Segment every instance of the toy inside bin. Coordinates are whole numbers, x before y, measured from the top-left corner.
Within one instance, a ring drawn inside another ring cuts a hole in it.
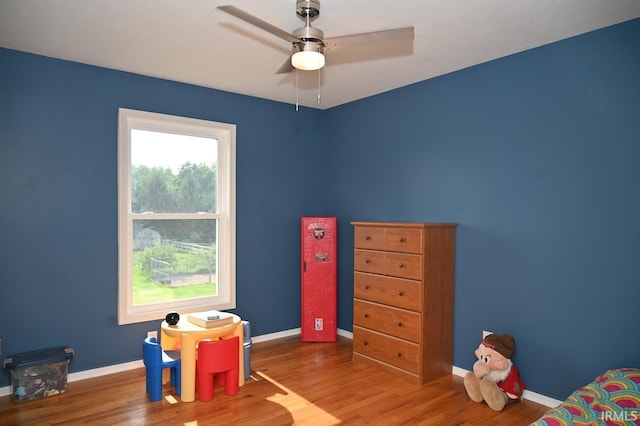
[[[68,365],[74,354],[73,349],[66,347],[55,347],[16,354],[3,360],[3,367],[9,371],[12,377],[12,395],[14,403],[33,400],[64,393],[67,388]]]

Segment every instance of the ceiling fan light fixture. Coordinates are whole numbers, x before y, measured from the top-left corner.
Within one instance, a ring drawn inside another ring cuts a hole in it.
[[[291,56],[291,62],[292,66],[299,70],[310,71],[317,70],[323,68],[325,64],[324,48],[320,42],[312,41],[306,41],[303,46]]]
[[[317,70],[323,68],[325,64],[325,58],[323,54],[319,52],[315,51],[302,51],[294,54],[291,59],[292,65],[296,68],[300,70],[308,71]]]

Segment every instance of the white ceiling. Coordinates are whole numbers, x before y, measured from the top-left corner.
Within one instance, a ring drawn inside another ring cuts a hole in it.
[[[290,46],[286,41],[217,9],[218,5],[231,4],[288,32],[303,26],[303,21],[295,15],[295,0],[0,0],[0,46],[17,50],[289,103],[325,109],[614,24],[640,17],[640,0],[321,0],[321,14],[312,24],[330,37],[411,26],[415,27],[414,43],[392,44],[327,55],[327,66],[320,72],[310,71],[276,75],[276,70],[289,58]],[[321,101],[317,104],[318,82]]]

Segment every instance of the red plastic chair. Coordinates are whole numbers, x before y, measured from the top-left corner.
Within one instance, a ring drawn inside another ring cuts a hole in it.
[[[217,379],[218,385],[224,386],[226,395],[237,395],[239,388],[239,339],[236,335],[235,337],[226,339],[212,341],[206,340],[200,341],[198,345],[197,364],[197,385],[200,401],[209,401],[213,399],[214,383],[214,374],[217,375]]]

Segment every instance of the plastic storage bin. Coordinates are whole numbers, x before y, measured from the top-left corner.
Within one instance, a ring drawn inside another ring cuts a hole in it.
[[[16,354],[4,359],[3,367],[11,372],[12,380],[12,395],[14,403],[38,399],[66,392],[67,386],[68,365],[74,354],[73,349],[66,347],[55,347]]]

